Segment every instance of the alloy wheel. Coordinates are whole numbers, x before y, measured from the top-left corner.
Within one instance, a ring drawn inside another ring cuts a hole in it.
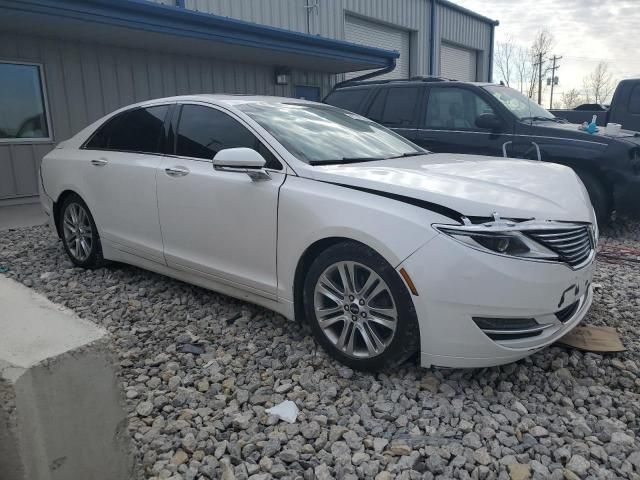
[[[93,244],[93,233],[90,219],[88,214],[83,206],[75,202],[69,204],[64,212],[63,221],[63,230],[65,242],[70,252],[77,261],[84,261],[91,255]]]
[[[372,269],[360,263],[347,261],[341,261],[330,265],[319,277],[314,288],[314,309],[317,321],[324,334],[335,347],[347,355],[358,358],[370,358],[381,354],[391,342],[397,329],[398,314],[391,290],[382,278]]]

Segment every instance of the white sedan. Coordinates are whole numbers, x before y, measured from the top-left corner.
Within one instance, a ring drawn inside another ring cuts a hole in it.
[[[456,154],[432,154],[368,119],[330,106],[288,98],[216,95],[196,95],[159,99],[130,106],[110,114],[61,144],[44,158],[41,167],[41,201],[73,264],[87,269],[102,265],[108,260],[129,263],[270,308],[291,319],[309,322],[318,342],[335,358],[354,368],[373,370],[396,365],[419,351],[422,366],[477,367],[510,363],[545,347],[575,327],[585,315],[592,301],[591,283],[598,229],[585,187],[571,169],[555,164]]]

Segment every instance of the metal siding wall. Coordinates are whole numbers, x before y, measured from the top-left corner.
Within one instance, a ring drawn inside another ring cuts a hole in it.
[[[400,26],[412,30],[411,55],[411,74],[428,75],[430,0],[317,0],[318,8],[311,10],[309,21],[309,33],[335,39],[345,39],[345,13],[351,13],[383,22]],[[186,0],[185,7],[190,9],[234,18],[286,29],[307,33],[307,0]],[[308,2],[313,5],[313,0]]]
[[[483,81],[488,80],[488,71],[491,35],[491,25],[478,19],[469,16],[440,4],[437,7],[438,40],[436,48],[439,52],[441,40],[479,51],[478,60],[478,80]]]
[[[180,54],[164,53],[5,33],[0,33],[0,59],[41,63],[43,67],[54,141],[45,143],[0,144],[0,199],[37,195],[37,173],[40,160],[56,143],[69,137],[102,116],[122,106],[147,99],[180,94],[226,92],[293,96],[293,84],[321,86],[322,95],[326,95],[331,88],[333,76],[325,73],[292,71],[292,85],[275,86],[273,67],[229,62],[209,58],[191,57]]]

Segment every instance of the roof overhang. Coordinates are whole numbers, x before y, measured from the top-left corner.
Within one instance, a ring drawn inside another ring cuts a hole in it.
[[[0,29],[57,38],[67,38],[103,44],[199,55],[246,63],[255,63],[333,73],[337,73],[394,67],[398,52],[385,50],[262,25],[143,0],[0,0]]]

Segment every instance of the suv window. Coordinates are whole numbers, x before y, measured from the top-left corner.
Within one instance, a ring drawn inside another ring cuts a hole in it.
[[[176,142],[176,154],[181,156],[211,160],[220,150],[229,148],[246,147],[258,151],[266,160],[266,168],[281,169],[281,164],[267,148],[246,128],[230,116],[214,108],[198,105],[183,105],[181,111],[178,127]]]
[[[426,127],[432,128],[466,130],[473,130],[478,129],[475,124],[476,117],[484,113],[495,113],[492,107],[476,93],[470,90],[456,87],[432,87],[430,90],[425,123]]]
[[[409,125],[413,123],[415,109],[418,103],[420,90],[418,87],[403,87],[399,88],[389,88],[385,101],[384,111],[382,115],[382,123],[386,125]]]
[[[372,120],[379,123],[382,122],[382,118],[384,111],[388,89],[383,89],[378,91],[376,95],[367,112],[367,117]]]
[[[360,113],[359,108],[362,104],[369,90],[367,89],[339,89],[329,94],[325,100],[325,103],[341,108],[358,113]]]
[[[97,130],[84,147],[88,149],[108,150],[141,153],[163,154],[162,131],[165,117],[170,106],[164,105],[144,108],[138,108],[124,112],[111,119]]]

